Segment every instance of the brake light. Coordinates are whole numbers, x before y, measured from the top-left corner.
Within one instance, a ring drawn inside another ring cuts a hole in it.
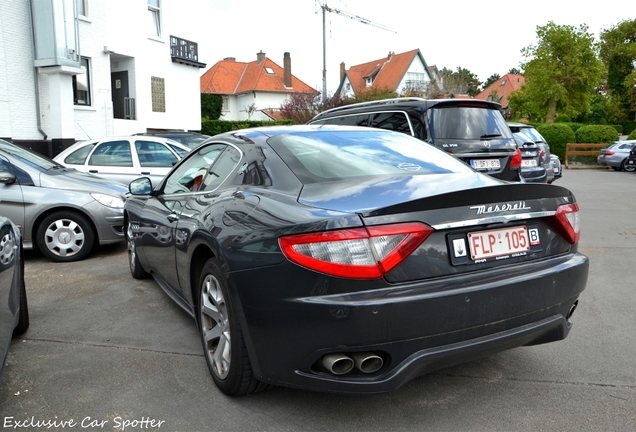
[[[555,226],[566,239],[569,243],[574,244],[578,243],[580,236],[580,224],[579,207],[577,203],[558,206],[556,214],[552,219],[552,221]]]
[[[610,150],[609,150],[603,154],[607,155],[605,156],[610,155],[614,155],[615,153],[614,151]]]
[[[511,170],[512,169],[520,168],[522,163],[522,157],[521,150],[517,148],[511,159],[510,166]]]
[[[546,151],[542,150],[540,152],[540,157],[543,158],[545,157],[545,152]]]
[[[338,277],[364,279],[375,279],[383,276],[410,255],[434,230],[425,224],[415,223],[375,226],[287,236],[279,238],[279,243],[284,254],[290,261],[313,270]]]

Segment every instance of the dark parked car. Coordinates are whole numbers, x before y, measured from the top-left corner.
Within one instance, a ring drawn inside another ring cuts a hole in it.
[[[630,152],[630,153],[625,163],[626,172],[627,171],[632,172],[636,171],[636,147],[634,147]]]
[[[218,135],[191,152],[157,186],[145,177],[130,183],[131,196],[124,207],[130,270],[135,279],[150,276],[196,321],[213,381],[227,395],[244,395],[274,384],[307,389],[345,393],[390,391],[427,372],[514,347],[552,342],[565,338],[572,327],[571,317],[588,277],[588,259],[577,251],[580,233],[578,206],[572,193],[563,187],[501,181],[475,171],[454,157],[405,134],[377,129],[326,125],[245,129]]]
[[[597,158],[597,163],[602,166],[610,167],[617,171],[633,171],[634,167],[627,162],[630,152],[636,145],[636,140],[631,140],[629,141],[617,141],[600,150],[600,152]]]
[[[520,132],[514,132],[513,135],[518,147],[521,151],[522,158],[521,173],[523,179],[527,182],[542,183],[546,183],[548,179],[548,175],[541,148],[531,139]],[[551,164],[548,169],[552,169]]]
[[[23,333],[29,328],[29,314],[24,279],[24,265],[21,235],[19,229],[6,217],[0,216],[0,338],[0,376],[2,372],[12,337]]]
[[[134,135],[149,136],[154,136],[167,138],[181,143],[187,146],[191,149],[195,148],[204,141],[211,136],[207,135],[194,132],[178,131],[166,131],[162,132],[156,132],[138,133]]]
[[[499,111],[501,107],[498,103],[480,100],[445,99],[441,100],[427,100],[419,98],[397,98],[343,106],[322,112],[312,119],[308,124],[323,124],[365,126],[397,131],[413,136],[438,148],[447,151],[477,170],[506,181],[520,181],[521,161],[521,154],[503,117]]]
[[[511,122],[507,124],[513,133],[521,133],[534,142],[541,150],[541,155],[543,159],[544,165],[547,169],[547,182],[552,183],[555,178],[553,171],[549,169],[551,163],[552,163],[550,147],[544,137],[538,132],[534,126],[523,123],[513,123]]]
[[[562,164],[558,156],[551,154],[550,157],[552,170],[554,177],[548,181],[548,183],[552,183],[553,181],[562,177]]]

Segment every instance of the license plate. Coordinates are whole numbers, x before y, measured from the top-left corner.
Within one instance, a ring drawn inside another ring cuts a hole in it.
[[[537,161],[533,159],[529,160],[522,160],[522,167],[536,167],[537,165]]]
[[[500,168],[500,161],[497,159],[484,159],[482,160],[470,160],[470,163],[473,168],[478,169],[496,169]]]
[[[474,232],[468,234],[468,239],[471,256],[472,261],[510,255],[529,251],[531,246],[527,226],[518,226],[516,227],[493,230]]]
[[[634,164],[634,160],[628,160],[628,164],[633,165]]]

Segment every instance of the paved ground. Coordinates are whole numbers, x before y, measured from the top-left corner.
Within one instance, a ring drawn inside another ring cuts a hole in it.
[[[292,431],[370,431],[401,430],[488,431],[586,430],[621,431],[636,430],[636,293],[633,278],[636,261],[636,174],[601,170],[566,170],[563,178],[554,184],[571,188],[580,203],[583,229],[580,249],[591,258],[590,279],[574,317],[575,325],[566,341],[541,346],[521,348],[419,378],[393,393],[370,396],[341,396],[278,388],[244,398],[226,398],[216,389],[208,373],[193,320],[175,306],[151,280],[137,281],[129,276],[124,245],[105,248],[82,263],[52,264],[36,253],[28,253],[26,272],[32,326],[22,339],[14,339],[0,383],[0,425],[5,430],[45,430],[48,424],[56,424],[47,430]],[[41,427],[30,427],[39,420]]]

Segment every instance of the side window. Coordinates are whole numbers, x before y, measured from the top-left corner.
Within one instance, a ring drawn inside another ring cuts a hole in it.
[[[99,144],[89,159],[89,165],[100,166],[108,166],[129,167],[133,167],[130,145],[129,141],[117,141],[107,142]]]
[[[369,114],[362,114],[358,115],[352,115],[340,117],[336,117],[329,119],[328,124],[339,125],[362,126],[369,126]]]
[[[79,165],[83,165],[86,161],[86,159],[94,147],[96,143],[86,145],[76,150],[70,154],[64,159],[64,163],[68,164]]]
[[[163,192],[169,194],[198,191],[200,188],[203,178],[210,167],[225,149],[228,145],[219,143],[213,143],[194,150],[188,155],[187,159],[182,162],[176,170],[167,177]]]
[[[385,112],[381,113],[377,113],[373,115],[372,126],[378,128],[396,131],[412,135],[409,123],[406,114],[402,112]]]
[[[186,150],[181,148],[174,145],[170,145],[170,148],[182,158],[190,152]]]
[[[163,144],[151,141],[145,141],[141,140],[139,141],[135,141],[135,146],[139,161],[141,167],[172,167],[173,162],[177,160],[176,156]]]
[[[226,179],[233,169],[237,166],[241,159],[241,154],[239,150],[229,145],[214,163],[203,180],[203,185],[201,189],[206,191],[210,191],[215,189]]]

